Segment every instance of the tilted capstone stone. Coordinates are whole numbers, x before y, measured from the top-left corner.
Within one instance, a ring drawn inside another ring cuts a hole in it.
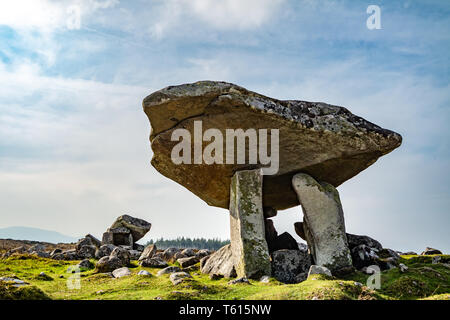
[[[303,226],[305,230],[305,235],[315,263],[317,265],[326,267],[332,271],[338,272],[352,268],[352,260],[346,236],[343,211],[338,192],[333,186],[325,182],[319,183],[309,175],[300,173],[295,175],[292,180],[293,187],[297,194],[303,210],[304,216]]]
[[[267,243],[265,237],[265,231],[262,201],[262,172],[260,168],[255,170],[244,170],[236,172],[231,180],[230,193],[230,234],[231,246],[237,277],[258,278],[265,275],[271,275],[271,267]]]

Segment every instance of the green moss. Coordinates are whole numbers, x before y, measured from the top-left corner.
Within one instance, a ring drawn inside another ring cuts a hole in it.
[[[8,282],[0,281],[0,300],[50,300],[49,296],[40,289],[34,286],[26,285],[27,286],[16,287],[13,282]]]
[[[127,277],[116,279],[104,274],[96,274],[91,270],[78,274],[67,273],[68,265],[76,265],[79,261],[56,261],[48,259],[29,257],[16,257],[3,260],[0,264],[0,276],[15,276],[31,285],[19,288],[6,289],[4,284],[0,289],[0,298],[33,299],[77,299],[88,300],[103,299],[107,300],[114,299],[202,299],[226,300],[245,299],[430,299],[448,299],[450,292],[450,269],[442,264],[420,263],[413,259],[401,259],[409,268],[407,272],[402,273],[396,268],[381,273],[381,289],[373,290],[365,286],[368,275],[357,272],[338,278],[321,275],[313,275],[300,284],[284,285],[272,278],[266,283],[262,283],[256,280],[250,280],[251,285],[228,285],[229,279],[210,280],[208,275],[192,273],[193,278],[175,286],[171,283],[168,275],[157,277],[156,273],[161,269],[137,267],[131,269],[132,275]],[[70,277],[80,275],[80,289],[69,289],[66,284]],[[54,281],[46,281],[35,278],[42,271],[52,277]],[[154,276],[146,277],[136,275],[141,270],[147,270]]]

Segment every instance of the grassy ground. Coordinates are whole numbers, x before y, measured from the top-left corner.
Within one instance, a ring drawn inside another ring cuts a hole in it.
[[[267,284],[252,280],[250,284],[227,285],[229,279],[213,280],[197,271],[190,271],[193,279],[174,286],[166,275],[159,277],[155,276],[159,269],[143,268],[134,263],[130,268],[132,275],[117,279],[101,274],[96,274],[93,269],[79,273],[81,289],[69,289],[67,283],[75,284],[72,274],[67,271],[70,266],[79,263],[75,261],[58,261],[19,254],[0,261],[0,276],[14,276],[31,284],[31,286],[16,288],[9,283],[0,282],[0,299],[130,299],[248,299],[405,299],[441,299],[450,300],[450,268],[443,263],[431,264],[432,257],[412,256],[403,256],[401,261],[410,268],[407,272],[401,273],[398,268],[383,272],[381,278],[381,289],[373,290],[365,286],[368,275],[358,272],[339,279],[316,275],[299,284],[291,285],[284,285],[272,278]],[[148,270],[152,276],[137,276],[139,270]],[[450,256],[443,255],[441,261],[450,263]],[[52,279],[39,277],[39,272],[44,272]]]

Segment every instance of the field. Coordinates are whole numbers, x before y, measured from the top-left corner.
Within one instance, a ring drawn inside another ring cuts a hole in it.
[[[441,263],[431,264],[432,256],[402,256],[401,261],[410,268],[402,274],[398,267],[381,273],[381,289],[373,290],[366,286],[368,275],[357,272],[340,279],[319,275],[313,275],[300,284],[286,285],[272,279],[266,284],[255,280],[250,280],[250,284],[228,284],[229,279],[212,280],[195,269],[189,271],[193,278],[175,286],[170,281],[168,275],[156,276],[159,269],[145,268],[139,267],[136,261],[132,261],[130,268],[132,275],[116,279],[106,274],[95,273],[95,269],[82,271],[74,274],[67,271],[69,267],[78,263],[78,261],[59,261],[27,255],[16,255],[0,260],[0,277],[13,277],[26,281],[31,285],[15,288],[11,282],[0,282],[0,299],[79,299],[83,300],[116,299],[124,300],[155,299],[171,300],[182,299],[194,300],[201,299],[227,300],[246,299],[289,299],[293,300],[328,299],[336,300],[349,299],[365,300],[370,299],[393,300],[402,299],[412,300],[419,299],[450,299],[450,255],[441,255]],[[79,278],[80,288],[68,288],[68,284],[75,284]],[[147,270],[152,276],[136,275],[141,270]],[[40,276],[41,271],[45,273],[46,277]]]

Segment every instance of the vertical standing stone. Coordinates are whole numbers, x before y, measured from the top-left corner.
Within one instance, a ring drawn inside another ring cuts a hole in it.
[[[306,174],[296,174],[292,180],[292,184],[296,192],[304,214],[304,220],[303,224],[304,234],[306,238],[316,265],[325,266],[333,272],[341,272],[352,268],[352,260],[346,237],[343,211],[338,192],[333,186],[325,182],[319,183],[310,176]]]
[[[271,275],[271,267],[267,243],[265,239],[265,231],[262,201],[262,182],[263,180],[261,168],[256,170],[245,170],[236,172],[231,180],[230,201],[229,209],[230,211],[230,219],[231,245],[236,272],[238,277],[256,278],[266,275]]]

